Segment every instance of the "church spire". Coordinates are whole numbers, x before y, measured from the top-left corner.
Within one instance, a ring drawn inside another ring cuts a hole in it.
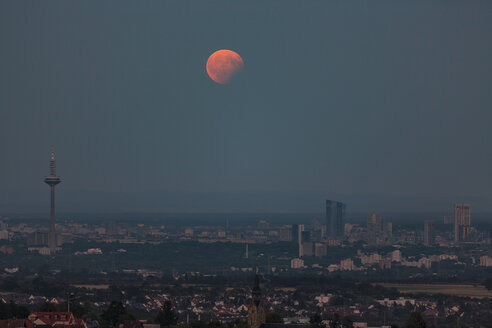
[[[254,285],[252,289],[252,299],[251,304],[248,310],[248,324],[250,328],[260,328],[262,324],[266,323],[266,312],[262,301],[261,294],[260,281],[260,277],[258,273],[256,273],[254,281]]]

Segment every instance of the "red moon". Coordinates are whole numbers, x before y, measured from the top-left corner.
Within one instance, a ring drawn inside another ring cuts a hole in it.
[[[206,70],[210,78],[217,83],[222,84],[227,84],[235,74],[239,72],[244,66],[243,61],[239,54],[233,51],[224,49],[214,52],[208,59],[206,65]]]

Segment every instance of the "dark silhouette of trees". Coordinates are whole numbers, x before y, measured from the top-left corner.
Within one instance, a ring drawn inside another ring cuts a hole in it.
[[[330,321],[329,328],[338,328],[342,327],[342,323],[340,317],[341,316],[337,313],[333,313],[329,318]]]
[[[38,311],[43,312],[53,312],[58,311],[58,310],[55,304],[50,302],[45,302],[41,304],[40,304],[38,308]]]
[[[320,314],[318,313],[317,313],[310,317],[310,327],[313,328],[324,328],[323,324],[322,323],[322,318]]]
[[[27,318],[30,312],[29,311],[26,307],[17,305],[11,301],[11,302],[8,303],[0,302],[0,319],[22,318]]]
[[[426,323],[422,316],[420,312],[415,311],[410,314],[406,327],[407,328],[426,328]]]
[[[268,312],[265,319],[266,321],[266,323],[283,323],[282,317],[277,313],[275,312]]]
[[[136,320],[132,315],[127,313],[121,301],[112,301],[108,308],[105,310],[101,316],[104,325],[111,327],[117,327],[120,323],[124,323],[127,320]]]
[[[484,281],[484,285],[488,290],[492,290],[492,278],[489,278]]]
[[[177,317],[170,301],[165,301],[158,314],[155,320],[158,323],[162,326],[170,327],[172,325],[176,325],[177,323]]]

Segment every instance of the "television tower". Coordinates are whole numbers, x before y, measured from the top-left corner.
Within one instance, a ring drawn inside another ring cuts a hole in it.
[[[55,186],[61,182],[60,177],[56,176],[55,171],[56,168],[55,163],[55,154],[52,150],[50,160],[50,175],[45,177],[44,182],[50,186],[51,199],[50,220],[49,244],[50,254],[54,255],[56,251],[56,240],[55,217]]]

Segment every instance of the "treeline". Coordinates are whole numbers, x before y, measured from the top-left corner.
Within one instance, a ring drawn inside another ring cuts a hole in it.
[[[4,302],[0,301],[0,319],[23,318],[27,318],[30,312],[28,308],[23,306],[18,305],[13,302]]]

